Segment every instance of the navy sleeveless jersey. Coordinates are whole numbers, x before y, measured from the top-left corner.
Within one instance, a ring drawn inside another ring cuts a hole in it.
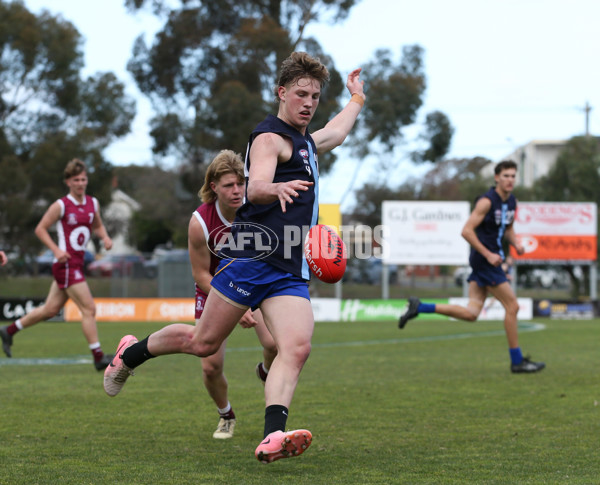
[[[517,202],[513,194],[510,194],[507,200],[503,201],[493,186],[488,191],[481,196],[487,198],[491,201],[491,205],[490,209],[479,226],[475,230],[477,236],[481,243],[492,252],[500,254],[504,260],[505,258],[504,252],[502,248],[502,241],[507,227],[513,223],[515,217]],[[470,262],[472,266],[477,266],[483,263],[489,264],[481,254],[472,248],[471,249]]]
[[[245,162],[246,186],[246,195],[244,205],[238,209],[232,229],[232,244],[225,245],[219,256],[231,258],[260,259],[282,270],[306,280],[310,280],[310,272],[304,256],[304,237],[309,228],[318,222],[318,164],[315,144],[309,133],[305,136],[276,116],[268,115],[255,129],[250,136]],[[255,138],[261,133],[274,133],[290,139],[293,145],[292,156],[288,161],[277,164],[273,181],[275,183],[299,180],[314,182],[306,191],[298,191],[299,195],[292,204],[285,205],[287,212],[283,214],[279,200],[268,204],[256,204],[249,202],[247,196],[248,176],[251,163],[250,156],[250,148]]]

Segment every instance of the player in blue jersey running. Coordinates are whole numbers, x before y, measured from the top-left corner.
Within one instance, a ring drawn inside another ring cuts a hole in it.
[[[511,372],[516,373],[531,373],[541,371],[546,365],[541,362],[534,362],[523,356],[518,342],[517,315],[519,308],[516,296],[501,265],[505,259],[502,243],[504,239],[515,248],[518,254],[523,254],[524,249],[517,240],[513,227],[517,204],[516,199],[512,193],[515,183],[517,167],[515,161],[507,160],[497,164],[495,168],[495,177],[496,186],[491,188],[477,200],[474,208],[462,231],[462,235],[472,247],[469,260],[472,271],[469,279],[468,303],[466,307],[456,305],[423,303],[417,298],[411,297],[399,320],[399,327],[403,329],[407,322],[421,313],[436,313],[467,321],[476,321],[482,310],[489,291],[505,308],[504,326],[508,342],[511,361]]]
[[[328,69],[318,60],[303,52],[294,52],[282,64],[275,94],[279,103],[278,116],[269,116],[257,126],[250,136],[245,164],[246,182],[245,203],[238,211],[231,230],[231,238],[225,241],[219,256],[223,258],[215,273],[202,315],[196,326],[177,324],[167,326],[139,342],[131,335],[123,337],[117,350],[117,354],[105,372],[104,387],[108,395],[116,396],[133,370],[150,358],[166,354],[183,353],[204,357],[215,353],[248,309],[260,308],[267,326],[275,341],[278,352],[271,366],[265,385],[265,414],[264,439],[255,450],[255,456],[264,463],[301,454],[311,443],[312,434],[306,429],[285,432],[289,409],[301,370],[310,353],[314,321],[308,290],[309,270],[303,255],[303,234],[318,221],[318,155],[329,151],[343,143],[353,126],[364,104],[365,97],[359,68],[348,74],[346,86],[351,96],[345,107],[322,128],[310,134],[308,126],[319,104],[321,90],[329,78]]]

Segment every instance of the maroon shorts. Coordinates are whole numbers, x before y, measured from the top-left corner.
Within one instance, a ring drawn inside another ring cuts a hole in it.
[[[85,279],[82,265],[77,265],[69,264],[69,262],[63,263],[55,262],[52,267],[52,273],[57,284],[60,289],[65,289],[75,284],[80,283],[85,281]]]
[[[200,319],[201,316],[206,302],[207,296],[207,294],[205,293],[196,286],[195,303],[195,320]]]

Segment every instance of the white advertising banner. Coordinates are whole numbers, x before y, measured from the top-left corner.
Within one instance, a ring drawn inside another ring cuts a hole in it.
[[[311,302],[315,321],[339,321],[341,318],[341,301],[337,298],[311,298]]]
[[[384,201],[382,205],[382,223],[384,227],[382,246],[383,252],[382,257],[385,264],[415,265],[468,265],[469,245],[460,234],[470,214],[470,204],[465,201]]]

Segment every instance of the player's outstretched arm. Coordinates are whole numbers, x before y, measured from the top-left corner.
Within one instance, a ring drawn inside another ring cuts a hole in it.
[[[321,129],[312,134],[313,139],[317,147],[317,153],[323,153],[329,151],[342,144],[352,129],[365,101],[364,86],[364,81],[360,80],[360,75],[361,69],[359,68],[350,73],[347,80],[346,86],[351,96],[350,100],[346,106],[332,119]]]

